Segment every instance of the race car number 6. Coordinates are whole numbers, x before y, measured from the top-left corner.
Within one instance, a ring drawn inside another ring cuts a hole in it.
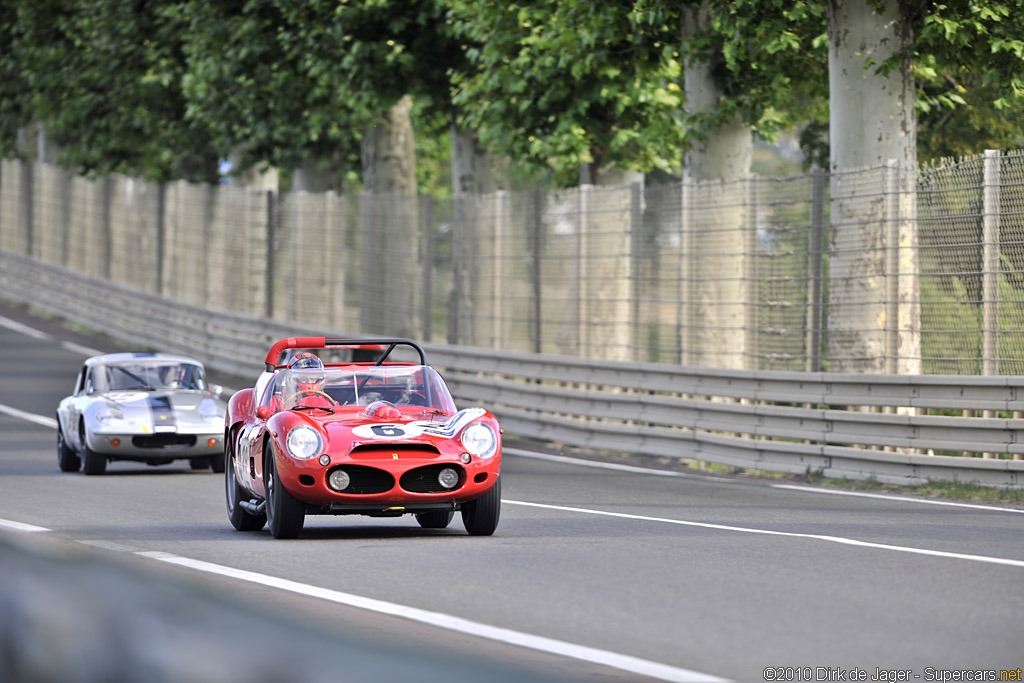
[[[765,681],[814,681],[811,667],[768,667],[764,669],[763,675]]]

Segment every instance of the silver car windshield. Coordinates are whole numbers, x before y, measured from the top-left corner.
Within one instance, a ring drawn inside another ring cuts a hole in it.
[[[91,393],[125,390],[180,390],[203,391],[208,387],[202,367],[188,363],[170,362],[154,363],[124,362],[94,368],[91,375]]]
[[[342,368],[327,367],[322,371],[295,370],[285,369],[278,372],[264,399],[263,404],[284,410],[303,405],[320,405],[319,400],[326,400],[328,406],[364,406],[376,401],[387,401],[397,406],[421,406],[454,413],[455,407],[446,385],[432,368],[418,365],[404,366],[366,366]]]

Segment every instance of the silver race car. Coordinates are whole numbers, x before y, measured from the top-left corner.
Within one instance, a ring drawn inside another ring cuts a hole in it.
[[[81,467],[86,474],[104,474],[108,461],[122,460],[143,462],[150,465],[166,464],[178,459],[189,459],[192,469],[211,467],[217,472],[224,472],[223,428],[226,403],[220,396],[222,388],[208,386],[203,365],[196,359],[182,355],[143,353],[118,353],[91,357],[86,360],[77,378],[73,395],[62,399],[57,410],[58,433],[57,438],[58,463],[62,471],[76,471]]]

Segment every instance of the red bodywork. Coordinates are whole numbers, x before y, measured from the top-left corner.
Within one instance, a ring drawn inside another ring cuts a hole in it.
[[[269,445],[282,486],[305,505],[305,514],[357,514],[388,516],[442,509],[457,510],[461,504],[483,497],[498,481],[501,465],[500,425],[492,414],[481,408],[458,411],[440,374],[425,364],[384,362],[340,363],[326,365],[328,376],[367,375],[357,389],[370,396],[390,391],[388,376],[419,378],[414,400],[427,405],[403,405],[377,400],[364,404],[331,404],[331,412],[313,407],[284,409],[275,405],[272,395],[288,370],[273,364],[285,348],[319,349],[344,342],[320,338],[289,338],[276,343],[267,354],[266,369],[254,388],[242,389],[230,399],[226,416],[227,457],[231,457],[236,481],[255,503],[267,497],[264,456]],[[492,429],[497,443],[493,455],[483,457],[468,456],[460,437],[464,428],[479,421]],[[292,456],[286,441],[292,430],[305,425],[319,433],[323,449],[313,457],[303,459]],[[346,468],[365,490],[350,493],[333,490],[328,484],[329,473],[336,468]],[[449,490],[436,485],[437,471],[445,465],[459,472],[459,483]],[[340,402],[340,392],[353,387],[324,388]]]

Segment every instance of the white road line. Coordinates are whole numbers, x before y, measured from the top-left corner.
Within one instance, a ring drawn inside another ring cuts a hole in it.
[[[43,527],[33,525],[4,519],[0,519],[0,527],[8,528],[19,531],[28,532],[41,532],[50,531],[50,529]]]
[[[99,350],[72,342],[65,341],[60,344],[66,350],[86,356],[92,356],[101,355],[103,352]]]
[[[503,454],[562,463],[584,467],[592,467],[636,473],[697,479],[722,483],[731,483],[731,480],[725,478],[659,470],[643,467],[591,461],[577,458],[540,453],[510,448],[503,448]],[[772,488],[818,493],[853,496],[903,502],[975,509],[987,511],[1006,512],[1024,514],[1024,509],[948,501],[942,501],[884,494],[876,494],[796,485],[770,484]]]
[[[35,423],[54,429],[58,426],[55,418],[29,413],[6,405],[0,404],[0,413]]]
[[[401,618],[456,632],[594,663],[666,681],[718,682],[726,680],[708,674],[671,666],[634,657],[489,625],[442,613],[429,611],[328,589],[161,552],[144,552],[135,553],[153,559],[193,569],[279,589],[344,605]]]
[[[1024,568],[1024,560],[1020,560],[933,550],[877,543],[835,536],[779,531],[673,519],[653,517],[588,509],[502,499],[503,504],[517,505],[634,520],[647,521],[743,533],[817,540],[853,546],[887,550],[938,557],[967,560],[985,563],[1020,567]]]
[[[7,328],[34,338],[48,340],[53,339],[50,335],[0,315],[0,326]]]
[[[1000,507],[996,506],[914,498],[882,494],[877,494],[794,485],[773,484],[773,488],[802,491],[807,492],[860,497],[943,506],[968,508],[989,511],[1006,512],[1024,514],[1024,509]]]
[[[719,482],[723,479],[673,471],[655,469],[637,466],[586,460],[571,457],[535,452],[512,448],[503,448],[502,453],[514,456],[602,469],[669,477],[703,479],[714,479]]]
[[[0,315],[0,327],[5,327],[12,330],[37,339],[48,340],[54,339],[51,335]],[[60,346],[69,351],[87,356],[101,355],[104,352],[69,341],[61,341]]]

